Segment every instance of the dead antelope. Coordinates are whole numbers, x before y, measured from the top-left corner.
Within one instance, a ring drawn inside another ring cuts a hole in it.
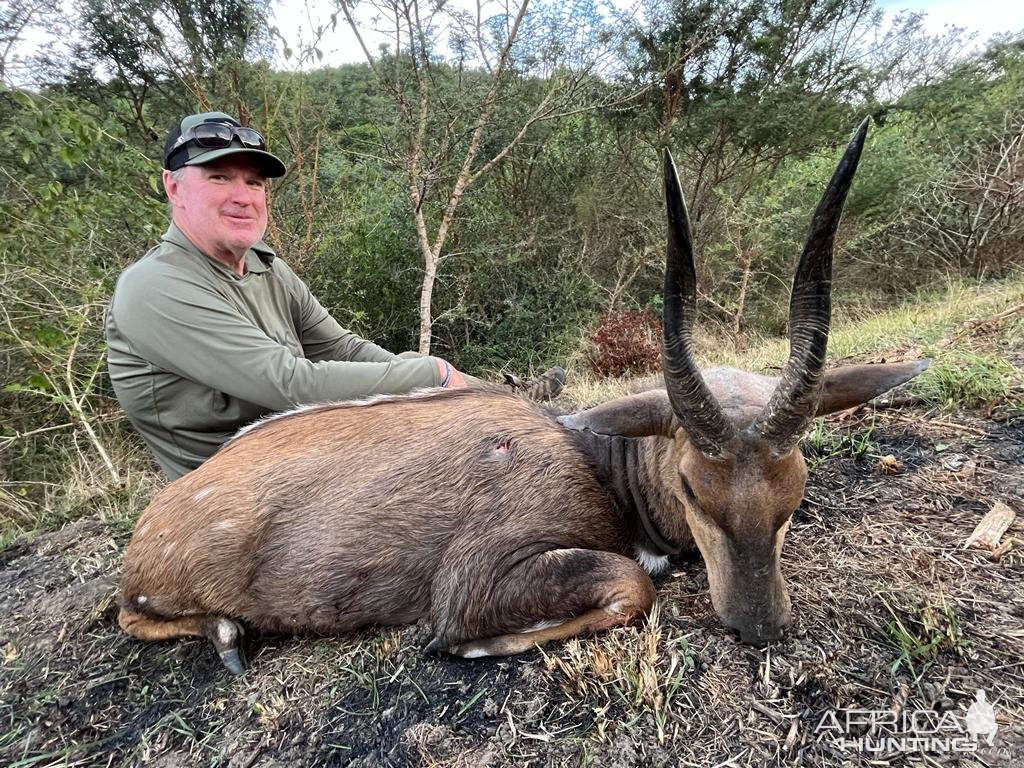
[[[691,336],[695,312],[696,279],[687,213],[673,161],[665,154],[664,179],[668,218],[664,354],[665,387],[558,418],[524,399],[496,391],[441,391],[300,409],[248,427],[199,468],[162,490],[141,517],[126,554],[121,589],[121,627],[144,640],[203,634],[212,640],[229,670],[242,672],[239,641],[243,624],[284,632],[340,633],[368,624],[401,624],[428,618],[434,635],[429,647],[465,657],[514,654],[548,641],[629,623],[649,612],[656,594],[649,575],[666,568],[668,556],[697,545],[707,565],[713,604],[722,621],[752,644],[778,639],[790,621],[790,603],[780,568],[780,553],[792,514],[803,497],[807,470],[797,442],[813,417],[857,405],[920,373],[928,362],[848,367],[823,373],[830,314],[830,279],[834,235],[866,135],[866,120],[849,146],[817,207],[794,283],[790,313],[791,355],[780,379],[721,368],[701,373],[694,361]]]

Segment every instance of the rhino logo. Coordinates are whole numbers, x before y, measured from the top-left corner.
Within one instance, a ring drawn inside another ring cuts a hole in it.
[[[986,701],[986,693],[984,689],[979,689],[976,693],[975,700],[968,709],[965,720],[967,729],[972,739],[977,742],[980,734],[987,736],[987,745],[992,746],[997,729],[994,707]]]

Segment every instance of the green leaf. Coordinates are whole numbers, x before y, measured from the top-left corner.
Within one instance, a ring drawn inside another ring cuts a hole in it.
[[[19,90],[14,90],[12,93],[13,98],[23,107],[38,113],[39,108],[33,98],[27,92]]]
[[[50,381],[46,377],[39,373],[32,373],[28,379],[28,386],[45,391],[52,389]]]
[[[33,333],[35,340],[47,348],[53,349],[61,346],[67,343],[67,338],[64,333],[58,329],[48,325],[44,325],[36,328]]]

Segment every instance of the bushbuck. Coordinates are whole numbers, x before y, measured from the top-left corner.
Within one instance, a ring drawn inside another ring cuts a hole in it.
[[[778,639],[792,617],[779,557],[792,514],[803,498],[807,470],[797,442],[813,417],[862,403],[923,371],[928,361],[823,370],[829,326],[833,238],[867,132],[866,119],[850,143],[815,212],[794,281],[790,311],[790,357],[779,379],[726,369],[699,371],[690,342],[697,297],[689,221],[676,170],[667,151],[663,161],[668,220],[663,367],[665,386],[560,417],[507,391],[437,390],[406,396],[310,406],[265,420],[242,431],[203,465],[162,490],[141,516],[124,558],[119,623],[129,633],[146,641],[198,634],[210,638],[232,673],[243,671],[240,641],[244,625],[282,632],[340,633],[368,624],[397,624],[429,619],[434,637],[427,648],[466,657],[515,654],[545,642],[630,623],[648,612],[656,595],[650,576],[667,567],[669,555],[697,546],[707,564],[712,603],[722,622],[753,644]]]

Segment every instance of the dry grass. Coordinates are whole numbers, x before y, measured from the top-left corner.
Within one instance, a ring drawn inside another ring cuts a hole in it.
[[[20,538],[0,553],[0,763],[23,768],[80,765],[226,766],[252,768],[293,765],[476,767],[481,766],[900,766],[909,765],[1016,766],[1024,764],[1024,553],[1017,547],[996,562],[962,544],[994,500],[1002,500],[1019,512],[1006,536],[1024,537],[1024,419],[1018,411],[943,412],[920,407],[910,411],[864,409],[852,416],[820,422],[805,446],[812,469],[805,502],[797,512],[782,559],[794,606],[795,626],[783,641],[762,649],[741,645],[720,625],[710,605],[705,569],[697,557],[658,582],[658,608],[644,625],[571,641],[516,658],[468,662],[423,655],[429,632],[423,627],[372,629],[338,638],[249,637],[250,670],[237,680],[228,676],[205,641],[140,644],[118,631],[112,599],[114,580],[130,525],[157,480],[141,471],[119,495],[89,496],[89,473],[69,470],[69,491],[51,497],[80,499],[69,517],[56,510],[45,521],[75,520],[60,531]],[[1000,728],[995,746],[970,754],[841,752],[814,730],[824,714],[846,708],[964,712],[978,688],[986,689]],[[990,355],[1018,331],[1015,319],[995,329],[956,331],[965,319],[993,315],[1021,295],[1002,286],[964,296],[952,290],[935,306],[897,311],[890,319],[839,323],[832,348],[852,357],[901,354],[954,337],[955,349]],[[567,402],[594,403],[636,387],[638,382],[597,383],[575,377]],[[774,352],[714,360],[756,369]],[[878,470],[878,459],[891,454],[899,461],[892,475]],[[1005,356],[1018,371],[1024,362],[1018,348]]]

